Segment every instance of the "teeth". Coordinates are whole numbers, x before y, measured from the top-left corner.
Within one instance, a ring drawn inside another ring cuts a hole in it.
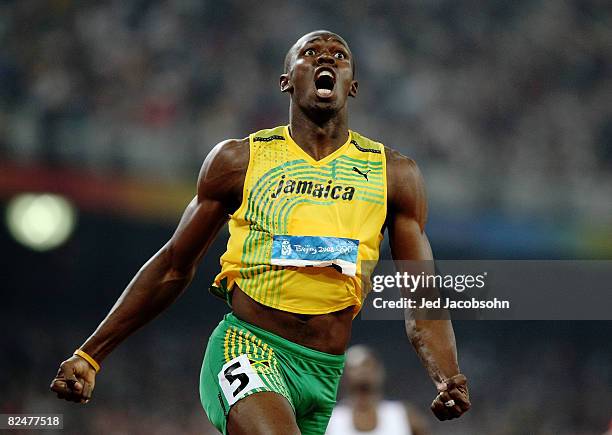
[[[322,96],[327,96],[331,95],[332,91],[333,90],[325,89],[319,89],[317,92]]]
[[[333,79],[333,74],[329,71],[323,70],[325,71],[322,71],[319,75],[319,77],[326,76],[332,77]]]

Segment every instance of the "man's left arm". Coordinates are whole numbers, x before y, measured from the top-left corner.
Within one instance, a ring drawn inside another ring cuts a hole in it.
[[[401,260],[424,261],[433,260],[431,248],[424,230],[427,217],[427,203],[423,179],[415,162],[392,150],[387,149],[388,210],[387,224],[392,255],[398,267],[402,269]],[[446,420],[459,417],[470,408],[470,403],[466,377],[459,371],[454,331],[450,320],[429,320],[417,319],[407,310],[405,323],[407,335],[437,388],[438,393],[431,406],[432,411],[439,420]]]

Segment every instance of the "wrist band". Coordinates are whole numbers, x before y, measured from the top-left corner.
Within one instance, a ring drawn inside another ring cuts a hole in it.
[[[93,367],[96,372],[99,372],[101,367],[100,366],[92,357],[82,350],[80,349],[76,349],[73,354],[74,355],[78,356],[84,359]]]

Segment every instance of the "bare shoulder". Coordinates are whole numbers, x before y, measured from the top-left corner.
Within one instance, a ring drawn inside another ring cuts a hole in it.
[[[221,201],[227,204],[228,209],[235,209],[240,204],[245,177],[249,161],[249,138],[231,139],[220,142],[211,150],[205,159],[200,170],[198,181],[198,196]]]
[[[387,170],[392,176],[406,177],[421,177],[420,171],[416,162],[411,158],[404,155],[398,151],[385,146],[385,153],[387,164]],[[392,179],[391,181],[396,181]]]
[[[218,143],[208,154],[203,163],[200,173],[200,177],[206,177],[213,176],[215,172],[221,172],[225,174],[242,169],[247,169],[249,158],[249,138],[242,139],[229,139]]]
[[[413,159],[406,156],[395,150],[385,146],[385,153],[387,164],[387,180],[389,201],[395,205],[411,200],[424,199],[425,193],[423,178],[417,164]]]
[[[385,152],[387,163],[387,192],[388,218],[393,219],[401,216],[415,220],[423,232],[427,218],[427,200],[423,178],[419,169],[415,161],[390,148],[385,147]]]

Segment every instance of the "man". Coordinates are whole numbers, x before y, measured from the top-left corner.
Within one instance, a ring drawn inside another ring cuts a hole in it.
[[[197,265],[222,226],[229,220],[230,238],[227,251],[221,258],[222,272],[214,279],[213,293],[225,298],[232,308],[210,337],[201,372],[200,395],[207,415],[220,431],[231,434],[323,434],[332,411],[353,320],[362,305],[362,279],[368,280],[369,271],[361,268],[361,260],[377,260],[384,229],[388,227],[394,259],[428,260],[433,257],[424,230],[427,209],[422,179],[415,162],[348,129],[348,97],[356,97],[355,63],[346,41],[329,31],[315,31],[300,38],[288,52],[279,89],[290,95],[290,125],[257,132],[244,139],[223,141],[205,159],[198,180],[197,195],[187,207],[172,238],[138,272],[104,320],[72,357],[62,363],[51,387],[61,398],[83,403],[90,400],[100,362],[129,335],[168,307],[190,283]],[[460,417],[470,406],[465,378],[459,371],[451,322],[408,319],[407,332],[439,392],[431,407],[439,419]]]
[[[369,347],[362,345],[355,345],[347,350],[344,377],[347,394],[346,400],[334,408],[327,430],[326,435],[383,435],[387,434],[400,435],[427,435],[429,431],[423,418],[412,406],[398,401],[383,400],[383,387],[385,376],[385,371],[382,361]]]

